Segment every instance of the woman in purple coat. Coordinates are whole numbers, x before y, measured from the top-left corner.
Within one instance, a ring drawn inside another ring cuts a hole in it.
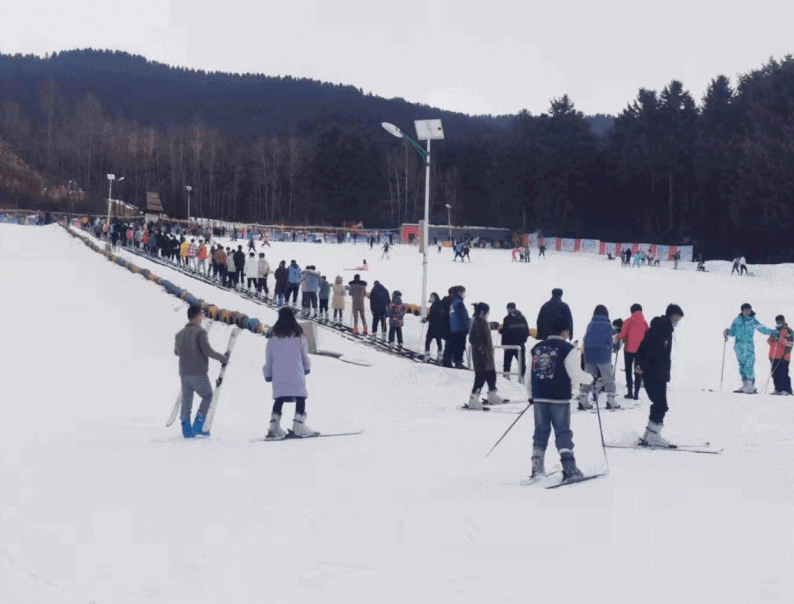
[[[266,439],[271,440],[286,438],[287,434],[280,426],[282,403],[294,400],[296,404],[293,426],[290,436],[301,437],[316,436],[320,434],[312,430],[305,424],[305,404],[307,393],[305,378],[310,372],[310,362],[308,354],[308,344],[291,308],[283,306],[279,311],[278,319],[273,327],[266,349],[266,360],[263,371],[266,382],[272,383],[274,403],[268,433]]]

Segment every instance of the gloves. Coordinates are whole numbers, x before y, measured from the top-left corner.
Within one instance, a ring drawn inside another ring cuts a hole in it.
[[[309,375],[310,374],[310,370],[308,369],[306,370],[305,371],[305,375]]]
[[[727,341],[728,340],[729,330],[730,329],[725,329],[723,333],[725,341]]]
[[[267,383],[271,383],[272,381],[272,377],[265,377],[265,380]]]

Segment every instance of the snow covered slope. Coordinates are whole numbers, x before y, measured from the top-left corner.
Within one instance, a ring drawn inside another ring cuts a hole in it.
[[[701,388],[718,388],[723,330],[747,300],[767,326],[778,312],[793,318],[791,267],[751,267],[757,278],[729,277],[730,267],[710,262],[708,274],[664,268],[624,269],[601,258],[556,254],[527,265],[509,262],[509,252],[474,250],[472,265],[451,264],[451,254],[431,255],[431,292],[459,283],[468,286],[467,302],[487,300],[497,321],[507,301],[515,301],[531,321],[554,286],[562,287],[574,313],[575,337],[581,337],[594,305],[604,303],[613,317],[627,316],[630,303],[641,302],[649,319],[674,301],[687,313],[676,332],[666,435],[686,444],[709,440],[722,456],[608,449],[610,475],[599,480],[550,491],[520,484],[529,473],[533,422],[529,412],[488,459],[484,455],[517,415],[458,411],[471,389],[473,374],[414,364],[322,331],[320,347],[367,359],[373,367],[360,367],[313,355],[307,405],[309,425],[325,433],[365,428],[363,435],[296,442],[262,443],[272,402],[261,373],[266,339],[243,331],[235,349],[210,439],[185,441],[164,423],[179,387],[172,337],[184,325],[186,306],[154,284],[109,262],[58,227],[0,225],[3,338],[0,383],[4,429],[0,444],[0,601],[13,603],[420,602],[794,602],[792,578],[794,423],[791,398],[707,393]],[[365,246],[274,243],[268,261],[297,259],[332,276],[359,263]],[[388,261],[369,254],[370,274],[411,302],[419,302],[421,257],[414,249],[397,247]],[[572,420],[577,459],[585,472],[605,469],[596,415],[576,412]],[[147,267],[206,299],[272,323],[274,312],[154,265]],[[602,415],[606,441],[630,440],[647,422],[647,399],[638,408]],[[756,341],[758,387],[770,374],[761,335]],[[729,347],[726,357],[725,390],[738,385],[737,364]],[[217,324],[209,335],[212,345],[221,350],[231,328]],[[549,448],[546,466],[557,463],[555,450]]]

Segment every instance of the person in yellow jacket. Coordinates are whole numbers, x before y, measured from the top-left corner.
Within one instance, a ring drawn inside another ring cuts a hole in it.
[[[185,266],[187,266],[188,250],[190,244],[184,239],[180,245],[180,263]]]

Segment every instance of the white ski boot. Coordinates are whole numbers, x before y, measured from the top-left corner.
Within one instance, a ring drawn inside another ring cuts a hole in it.
[[[606,407],[608,410],[612,410],[621,409],[620,404],[616,401],[615,394],[611,393],[607,393],[607,400]]]
[[[294,416],[292,432],[296,437],[306,437],[317,436],[321,433],[312,430],[305,424],[306,414],[297,414]]]
[[[588,410],[593,408],[591,403],[589,402],[588,397],[589,392],[586,390],[581,390],[577,398],[578,404],[578,410]]]
[[[272,413],[268,431],[265,439],[272,440],[281,439],[286,436],[286,432],[280,427],[281,414]]]
[[[425,363],[429,363],[432,359],[431,355],[430,350],[425,350],[423,361]]]
[[[532,457],[532,472],[531,477],[533,478],[545,476],[545,450],[534,449]]]
[[[487,399],[488,400],[488,404],[493,405],[500,405],[505,403],[505,399],[501,397],[496,389],[489,391]]]
[[[481,410],[484,408],[480,399],[480,392],[478,391],[470,394],[470,398],[467,407],[468,409]]]
[[[663,424],[649,421],[642,439],[643,443],[648,446],[665,447],[670,447],[671,445],[668,441],[661,436],[661,431],[663,427]]]
[[[754,384],[754,380],[745,380],[744,383],[743,392],[749,394],[755,394],[756,390]]]

